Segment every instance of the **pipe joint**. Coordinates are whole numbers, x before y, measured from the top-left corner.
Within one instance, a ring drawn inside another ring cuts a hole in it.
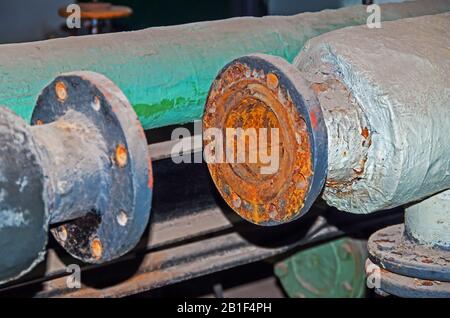
[[[85,262],[98,263],[109,261],[123,255],[135,246],[145,229],[149,217],[152,189],[152,175],[145,135],[137,117],[125,96],[112,82],[100,74],[89,72],[75,72],[59,76],[43,90],[37,100],[30,126],[10,111],[4,108],[0,109],[1,144],[4,149],[0,155],[0,213],[8,215],[0,219],[1,260],[12,260],[0,263],[0,281],[20,276],[30,270],[43,257],[49,228],[57,241],[73,256]],[[17,241],[19,231],[21,240]]]

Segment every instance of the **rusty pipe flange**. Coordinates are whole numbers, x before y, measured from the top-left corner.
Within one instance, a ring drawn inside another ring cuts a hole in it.
[[[369,259],[367,258],[365,266],[368,287],[375,289],[375,292],[384,296],[392,295],[400,297],[413,298],[450,298],[450,283],[438,281],[421,279],[402,275],[391,272],[375,264]]]
[[[132,107],[119,88],[103,75],[91,72],[75,72],[59,76],[43,90],[37,101],[32,117],[32,133],[42,151],[42,165],[50,182],[52,195],[46,199],[52,224],[58,224],[51,231],[58,242],[73,256],[86,262],[99,263],[111,260],[124,254],[136,245],[145,229],[149,218],[152,190],[152,174],[146,139],[143,129]]]
[[[258,54],[241,57],[231,62],[222,69],[212,84],[207,100],[203,118],[205,157],[215,158],[208,162],[209,171],[218,190],[231,208],[248,221],[261,225],[276,225],[292,221],[306,213],[323,188],[327,167],[327,136],[321,108],[314,94],[295,67],[279,57]],[[230,129],[242,128],[244,133],[240,138],[245,148],[245,160],[238,161],[237,143],[227,143],[236,140]],[[263,168],[267,168],[270,164],[266,157],[263,161],[261,155],[267,149],[266,155],[278,154],[278,163],[275,169],[267,173]],[[255,158],[255,149],[250,147],[250,137],[259,142]],[[270,143],[275,140],[269,131],[277,132],[279,143]],[[221,132],[223,138],[221,143],[216,139],[215,132]],[[265,137],[269,142],[267,148],[260,147]],[[226,152],[232,148],[236,152],[227,158]],[[217,158],[219,153],[223,154],[222,158]]]
[[[368,244],[369,260],[390,272],[409,277],[425,280],[444,282],[450,282],[450,251],[439,247],[427,246],[419,244],[408,237],[405,233],[403,224],[386,227],[376,232],[370,237]]]

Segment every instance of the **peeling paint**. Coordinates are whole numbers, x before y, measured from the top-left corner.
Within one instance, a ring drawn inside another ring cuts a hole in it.
[[[16,181],[16,185],[20,186],[19,187],[19,191],[22,192],[23,192],[25,188],[28,184],[28,180],[27,176],[24,176],[22,177],[18,180]]]
[[[375,30],[360,26],[334,31],[312,39],[293,63],[308,77],[332,77],[340,81],[348,91],[347,101],[344,94],[334,95],[332,99],[322,100],[329,137],[329,166],[327,184],[323,196],[329,204],[342,210],[357,213],[366,213],[398,206],[424,198],[434,193],[450,188],[450,177],[446,172],[450,155],[448,132],[450,125],[449,109],[450,99],[448,76],[450,69],[448,61],[448,44],[450,25],[450,13],[414,18],[390,22],[383,22],[383,28]],[[344,106],[344,113],[332,108]]]
[[[22,211],[15,209],[9,209],[7,210],[0,210],[0,229],[7,227],[18,227],[25,226],[28,224],[27,217],[28,213],[29,215],[29,211]]]

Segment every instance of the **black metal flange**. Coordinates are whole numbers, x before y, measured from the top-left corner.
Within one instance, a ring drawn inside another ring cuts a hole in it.
[[[412,240],[405,234],[404,225],[400,224],[387,227],[376,232],[370,237],[368,243],[369,257],[375,264],[381,264],[383,268],[401,275],[429,280],[444,281],[450,282],[450,269],[448,265],[450,261],[450,251],[441,248],[436,246],[429,246],[420,244]]]
[[[383,296],[393,295],[398,297],[411,298],[450,298],[450,283],[432,280],[425,280],[418,278],[402,275],[386,270],[380,265],[375,264],[368,258],[365,265],[366,274],[368,278],[368,282],[369,287],[374,288],[377,293]]]
[[[450,297],[450,273],[448,264],[450,261],[450,251],[436,246],[431,246],[420,244],[411,239],[405,232],[404,225],[400,224],[384,228],[376,232],[369,238],[368,245],[369,260],[366,266],[368,274],[372,276],[379,275],[378,279],[380,284],[379,289],[386,293],[402,297]]]
[[[7,241],[15,253],[0,251],[0,281],[20,276],[34,266],[43,257],[49,224],[53,224],[51,231],[58,242],[73,256],[85,262],[98,263],[109,261],[123,255],[135,246],[143,233],[148,222],[152,192],[152,174],[145,134],[135,113],[123,93],[109,80],[100,74],[89,72],[76,72],[59,76],[43,90],[37,101],[31,122],[32,126],[26,126],[22,120],[7,110],[1,110],[0,125],[7,132],[2,135],[2,143],[12,154],[2,154],[6,160],[16,160],[10,165],[0,164],[0,171],[9,173],[0,187],[7,199],[0,201],[0,213],[11,212],[10,220],[16,220],[13,227],[0,220],[0,245]],[[22,231],[23,235],[9,235],[10,228]],[[20,211],[31,218],[20,221]],[[27,245],[25,237],[34,244],[24,249],[22,245]],[[23,135],[21,144],[16,141],[19,133]]]

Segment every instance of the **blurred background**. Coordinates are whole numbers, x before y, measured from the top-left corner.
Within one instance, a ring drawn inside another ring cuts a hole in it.
[[[205,0],[110,0],[108,2],[114,5],[122,5],[131,8],[133,12],[132,16],[113,20],[101,32],[114,31],[124,31],[137,30],[154,26],[163,26],[202,21],[222,19],[240,16],[290,15],[302,12],[311,12],[326,9],[333,9],[363,3],[403,2],[399,0],[313,0],[219,0],[213,1]],[[65,28],[65,19],[58,14],[59,9],[77,1],[73,0],[41,0],[37,1],[21,0],[0,0],[0,44],[34,41],[71,35]]]

